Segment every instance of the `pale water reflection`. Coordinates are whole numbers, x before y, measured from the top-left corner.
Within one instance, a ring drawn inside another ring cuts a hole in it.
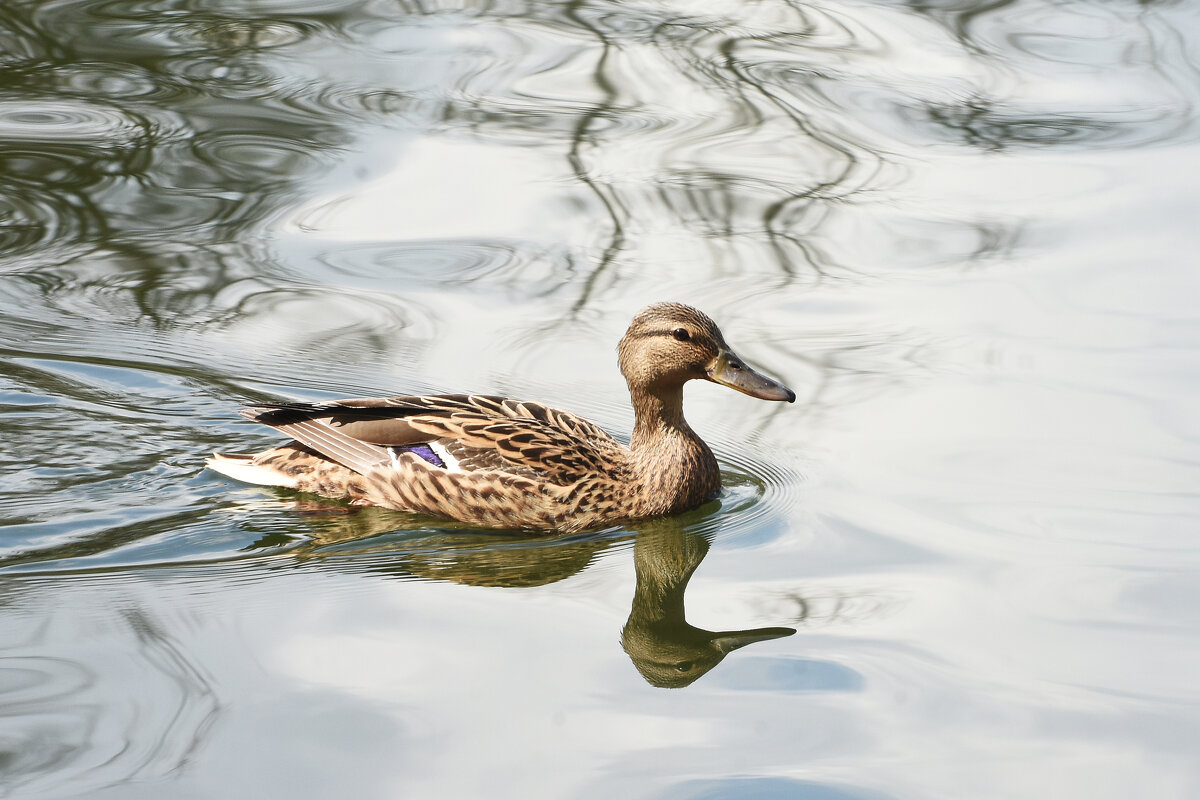
[[[9,0],[0,11],[0,795],[16,797],[402,797],[1190,798],[1198,795],[1200,573],[1197,332],[1200,9],[1186,2],[693,2],[649,3]],[[354,513],[233,485],[199,469],[204,452],[253,449],[274,439],[235,416],[238,401],[464,390],[515,394],[579,412],[620,435],[632,421],[612,350],[633,311],[661,298],[689,302],[712,314],[750,362],[768,366],[800,394],[794,407],[766,406],[711,386],[689,388],[688,419],[718,452],[726,484],[719,501],[658,530],[613,529],[563,540],[495,536],[377,511]]]
[[[704,539],[673,520],[635,534],[637,574],[625,628],[596,598],[628,590],[629,533],[580,535],[557,541],[426,530],[401,532],[379,525],[396,514],[312,506],[306,512],[328,518],[335,524],[290,557],[252,564],[143,570],[135,580],[82,574],[58,578],[18,579],[0,628],[8,645],[0,672],[6,714],[0,728],[12,788],[25,793],[152,796],[170,778],[173,794],[202,796],[220,788],[222,780],[196,764],[229,765],[243,790],[303,793],[360,782],[367,796],[397,761],[415,757],[415,745],[430,774],[410,763],[410,778],[439,786],[438,765],[467,756],[473,744],[436,749],[453,722],[420,710],[432,694],[459,694],[461,722],[478,717],[477,737],[537,738],[546,724],[582,743],[579,766],[596,757],[594,735],[613,735],[609,693],[627,691],[633,667],[617,658],[622,645],[638,670],[654,685],[686,686],[714,667],[733,649],[795,633],[791,628],[771,627],[710,633],[685,622],[683,589],[709,548]],[[599,578],[555,596],[575,598],[563,606],[520,593],[576,577],[601,559]],[[346,753],[309,761],[305,754],[346,747],[361,755],[364,744],[382,758],[379,771],[356,767],[357,779],[345,778]],[[439,581],[436,606],[426,607],[414,579]],[[601,693],[601,703],[565,701],[575,687]],[[470,659],[454,642],[462,635],[470,638]],[[353,609],[362,602],[373,609],[361,617]],[[285,777],[274,772],[295,758]]]

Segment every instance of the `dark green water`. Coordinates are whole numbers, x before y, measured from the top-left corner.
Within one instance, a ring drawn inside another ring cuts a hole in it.
[[[6,1],[0,24],[0,798],[360,797],[667,798],[1190,798],[1199,795],[1200,539],[1199,315],[1200,7],[1188,2],[818,2],[476,3]],[[716,318],[739,353],[797,390],[795,406],[762,403],[711,385],[689,387],[688,420],[715,448],[726,476],[720,500],[677,519],[557,539],[470,533],[380,510],[353,511],[232,483],[200,468],[208,451],[260,449],[279,437],[236,416],[240,401],[468,390],[541,400],[582,414],[623,436],[632,422],[613,348],[635,310],[662,299],[690,302]]]

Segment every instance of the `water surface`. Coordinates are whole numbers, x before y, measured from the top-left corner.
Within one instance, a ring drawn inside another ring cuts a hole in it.
[[[992,798],[1192,798],[1199,792],[1200,598],[1197,272],[1200,16],[1194,4],[1162,2],[454,2],[9,1],[0,12],[0,680],[0,795],[31,798],[286,797]],[[632,422],[613,347],[636,309],[662,298],[693,303],[715,317],[741,355],[798,391],[795,406],[761,403],[712,385],[688,387],[688,419],[716,449],[726,480],[719,500],[677,519],[550,539],[486,533],[234,484],[200,468],[209,450],[248,451],[278,440],[235,414],[242,401],[467,390],[538,399],[583,414],[621,436]]]

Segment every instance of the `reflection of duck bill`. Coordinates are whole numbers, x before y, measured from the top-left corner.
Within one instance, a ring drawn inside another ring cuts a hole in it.
[[[714,635],[711,640],[713,644],[721,653],[726,654],[732,651],[753,643],[789,636],[795,633],[795,629],[784,627],[769,627],[740,631],[721,632]]]

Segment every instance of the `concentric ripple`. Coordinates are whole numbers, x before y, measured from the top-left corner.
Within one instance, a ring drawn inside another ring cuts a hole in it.
[[[86,62],[66,65],[56,65],[51,71],[51,76],[63,95],[72,95],[81,99],[106,98],[124,103],[132,101],[164,103],[179,96],[178,88],[145,69],[126,64],[121,65],[102,62]]]
[[[16,191],[7,191],[0,181],[0,245],[6,257],[0,263],[0,273],[25,270],[29,265],[28,258],[35,256],[42,258],[53,252],[61,260],[74,253],[90,238],[96,221],[86,211],[71,203],[59,192],[31,190],[27,187],[18,187]]]
[[[705,518],[694,530],[719,535],[723,541],[761,542],[779,535],[781,526],[799,502],[803,478],[788,466],[782,454],[763,450],[755,451],[748,448],[731,448],[718,444],[714,449],[722,468],[722,486],[719,512]]]
[[[28,99],[0,99],[0,140],[48,142],[106,142],[115,144],[130,141],[146,133],[146,124],[117,108],[90,102],[48,98],[32,104]]]
[[[0,757],[7,789],[55,796],[84,794],[119,782],[160,777],[178,768],[200,742],[219,710],[214,691],[203,671],[197,667],[158,620],[140,611],[121,611],[120,606],[98,613],[94,606],[70,601],[50,604],[50,613],[37,619],[10,605],[2,627],[4,643],[0,650],[0,702],[6,710],[0,718]],[[24,586],[25,599],[45,597],[33,582]],[[74,630],[64,631],[63,608],[70,609]]]

